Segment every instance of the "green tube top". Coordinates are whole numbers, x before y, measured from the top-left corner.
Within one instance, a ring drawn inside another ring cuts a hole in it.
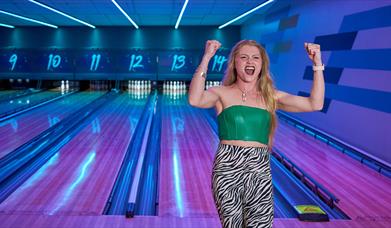
[[[260,108],[241,105],[234,105],[224,109],[217,117],[219,132],[219,140],[235,140],[252,141],[256,141],[267,145],[269,140],[268,138],[271,126],[271,114],[265,109]]]

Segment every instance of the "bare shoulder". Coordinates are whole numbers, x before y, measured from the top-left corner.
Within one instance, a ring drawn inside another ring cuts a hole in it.
[[[276,100],[278,100],[283,97],[287,95],[288,93],[285,92],[277,89],[275,89],[274,92],[274,96]]]
[[[226,93],[227,87],[228,86],[219,85],[221,86],[215,86],[208,88],[207,92],[208,91],[211,92],[219,96],[220,97],[224,96],[224,93]]]
[[[210,87],[208,90],[217,94],[220,96],[224,96],[225,94],[229,93],[232,86],[227,86],[222,85],[218,86]]]

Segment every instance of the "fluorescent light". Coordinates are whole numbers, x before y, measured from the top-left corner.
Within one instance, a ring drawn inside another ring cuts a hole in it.
[[[138,26],[129,16],[118,4],[115,0],[112,0],[113,3],[122,13],[133,25],[136,29],[140,28]]]
[[[176,23],[175,28],[176,29],[177,29],[181,20],[183,14],[185,10],[188,3],[188,0],[185,0],[185,2],[183,6],[179,16]]]
[[[88,23],[71,16],[65,13],[53,8],[49,6],[34,0],[28,0],[31,2],[45,8],[50,10],[61,15],[66,17],[70,19],[83,24],[92,28],[94,28],[96,27]]]
[[[33,19],[22,16],[8,12],[1,10],[0,9],[0,13],[1,13],[11,16],[21,19],[28,21],[33,22],[47,26],[54,28],[58,28],[57,26],[47,23]]]
[[[1,23],[0,22],[0,26],[10,28],[16,28],[14,26]]]
[[[244,17],[253,12],[270,3],[274,1],[275,0],[269,0],[252,9],[235,18],[224,24],[218,27],[220,29],[221,29],[234,22]]]

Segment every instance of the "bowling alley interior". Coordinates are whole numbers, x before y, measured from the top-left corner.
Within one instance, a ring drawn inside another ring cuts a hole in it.
[[[255,227],[318,227],[365,227],[382,228],[391,226],[391,0],[386,0],[171,0],[63,0],[9,0],[0,2],[0,228],[30,227],[172,227],[183,228],[254,227],[228,222],[230,215],[220,213],[215,199],[212,175],[222,138],[222,115],[228,106],[219,106],[223,95],[214,91],[232,91],[243,74],[250,78],[254,71],[239,72],[237,44],[245,40],[257,43],[267,54],[262,60],[257,83],[261,84],[268,68],[274,88],[296,98],[311,100],[316,92],[315,85],[324,89],[321,108],[310,111],[291,111],[277,106],[274,111],[258,108],[275,116],[276,125],[268,151],[272,180],[272,222]],[[248,106],[251,96],[239,88],[225,97],[238,95],[237,107]],[[190,104],[189,95],[220,99],[205,106]],[[220,44],[204,65],[210,41]],[[319,46],[319,52],[311,54],[308,44]],[[232,203],[227,192],[226,204]],[[230,127],[227,131],[241,131]]]

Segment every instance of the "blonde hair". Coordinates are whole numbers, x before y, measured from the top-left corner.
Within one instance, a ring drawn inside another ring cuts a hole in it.
[[[277,102],[274,96],[275,90],[274,84],[269,70],[270,62],[267,54],[265,49],[259,44],[253,40],[242,40],[235,45],[232,49],[229,57],[227,69],[226,69],[224,78],[223,83],[224,86],[229,86],[233,84],[237,81],[237,73],[235,67],[235,57],[239,52],[242,47],[246,45],[257,47],[261,55],[262,63],[262,68],[259,76],[257,88],[260,92],[265,102],[266,108],[271,114],[271,126],[269,136],[268,146],[271,150],[273,143],[273,138],[277,124],[277,115],[276,117]]]

